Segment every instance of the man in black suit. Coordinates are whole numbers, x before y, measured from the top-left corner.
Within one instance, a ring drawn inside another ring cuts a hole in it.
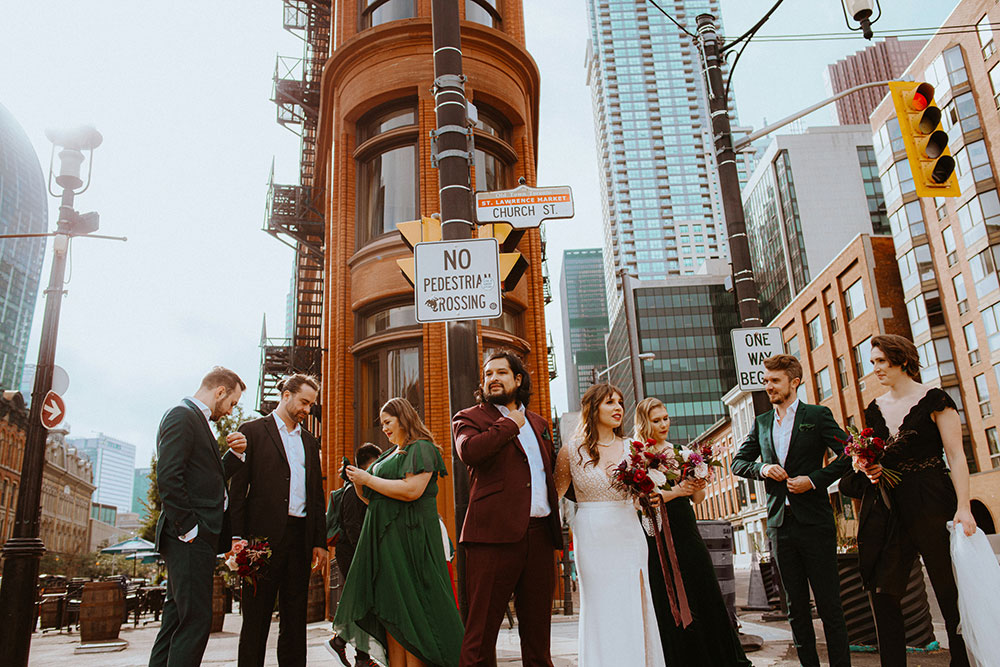
[[[209,423],[231,413],[246,386],[235,372],[216,366],[205,377],[196,393],[168,411],[161,421],[157,437],[157,483],[163,506],[156,526],[156,546],[168,566],[167,591],[161,626],[150,654],[149,667],[186,667],[199,664],[207,644],[211,628],[213,578],[217,554],[229,547],[230,535],[225,513],[227,502],[225,483],[246,447],[246,437],[232,433],[227,439],[230,449],[225,467]]]
[[[836,528],[827,488],[850,468],[850,460],[842,456],[847,435],[836,423],[828,407],[801,403],[795,393],[802,380],[802,366],[796,357],[782,354],[765,359],[764,385],[773,409],[757,417],[752,430],[732,462],[732,472],[741,477],[764,480],[768,499],[768,533],[787,596],[789,619],[800,663],[805,667],[820,667],[810,609],[809,589],[811,585],[824,630],[831,667],[848,667],[851,663],[845,622],[840,599]],[[824,456],[829,448],[839,457],[824,468]]]
[[[279,665],[306,665],[306,623],[310,566],[325,568],[328,564],[323,482],[318,439],[301,427],[318,398],[319,384],[312,376],[297,374],[284,379],[278,386],[281,396],[278,407],[268,416],[244,423],[238,430],[247,437],[248,445],[242,465],[238,464],[230,486],[233,534],[245,538],[263,538],[269,542],[272,551],[267,570],[253,586],[243,583],[241,608],[243,617],[237,661],[241,667],[263,666],[272,613],[277,595],[280,620],[277,652]]]

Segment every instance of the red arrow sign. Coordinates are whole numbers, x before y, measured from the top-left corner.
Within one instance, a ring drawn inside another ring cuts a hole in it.
[[[41,421],[43,426],[48,429],[53,429],[59,426],[64,419],[66,407],[64,401],[61,396],[53,391],[49,391],[45,397],[42,407],[41,416]]]

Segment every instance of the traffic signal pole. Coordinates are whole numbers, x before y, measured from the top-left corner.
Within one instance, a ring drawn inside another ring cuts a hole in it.
[[[735,296],[741,327],[763,327],[749,248],[737,166],[727,100],[721,67],[722,55],[720,50],[721,38],[717,31],[714,15],[701,13],[696,19],[711,121],[720,190],[727,230]],[[765,392],[757,391],[752,393],[755,414],[762,414],[771,408]]]
[[[463,240],[472,238],[473,217],[470,166],[474,153],[471,130],[468,126],[460,34],[458,0],[432,0],[431,8],[434,69],[434,91],[437,127],[433,135],[432,159],[438,167],[439,194],[442,240]],[[475,404],[474,393],[480,382],[480,371],[475,321],[447,321],[447,351],[450,415]],[[455,536],[460,534],[469,503],[469,475],[465,464],[461,462],[453,443],[452,448],[452,476],[455,510]],[[467,610],[465,590],[465,549],[459,544],[456,550],[456,573],[460,609],[464,620]]]

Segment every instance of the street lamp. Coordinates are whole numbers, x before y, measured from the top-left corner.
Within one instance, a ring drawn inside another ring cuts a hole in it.
[[[26,667],[35,618],[34,607],[40,558],[46,551],[39,535],[41,508],[41,489],[44,469],[47,432],[41,421],[44,400],[52,385],[56,342],[70,237],[87,235],[99,229],[98,213],[79,214],[73,207],[75,196],[89,188],[93,151],[102,144],[103,137],[94,127],[86,126],[70,130],[50,130],[45,133],[53,145],[53,156],[50,160],[49,193],[60,198],[59,214],[53,243],[54,253],[49,284],[44,293],[46,300],[19,490],[12,536],[3,546],[4,570],[0,588],[0,646],[4,646],[5,664]],[[54,180],[62,190],[58,195],[52,188],[54,155],[58,146],[60,166]],[[90,161],[86,184],[81,177],[81,168],[86,158],[84,151],[89,153]]]
[[[881,16],[881,9],[879,0],[841,0],[842,8],[847,26],[851,31],[862,31],[864,38],[870,40],[874,37],[871,24],[877,21]],[[851,18],[859,23],[859,27],[853,27],[850,22]],[[873,19],[872,16],[877,7],[878,13]]]
[[[610,372],[614,368],[626,362],[631,360],[631,357],[625,357],[616,362],[605,369],[596,373],[595,378],[595,383],[598,382],[601,376]],[[655,359],[656,357],[655,353],[648,352],[646,353],[642,353],[637,356],[640,361],[649,361]]]

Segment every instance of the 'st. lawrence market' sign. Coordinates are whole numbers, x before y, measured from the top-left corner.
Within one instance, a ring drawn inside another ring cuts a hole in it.
[[[538,227],[543,220],[574,217],[574,209],[571,188],[567,186],[540,188],[531,188],[523,185],[511,190],[476,193],[476,219],[479,224],[506,222],[519,229],[533,228]]]
[[[414,247],[415,267],[415,300],[416,318],[419,323],[498,318],[501,314],[501,289],[499,273],[499,247],[496,238],[485,238],[467,240],[417,243]]]

